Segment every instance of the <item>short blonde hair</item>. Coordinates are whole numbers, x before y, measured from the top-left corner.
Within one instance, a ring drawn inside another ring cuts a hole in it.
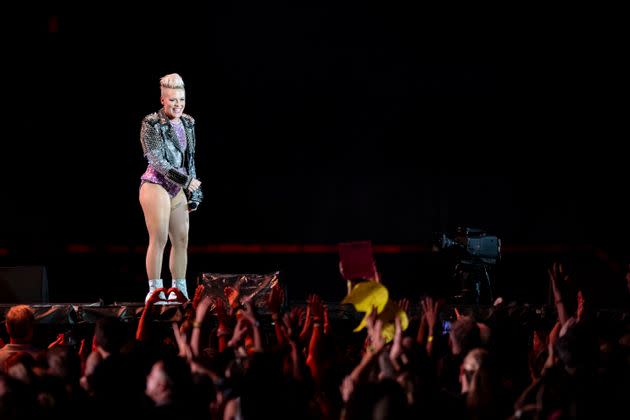
[[[181,76],[176,73],[171,73],[173,74],[168,74],[164,76],[160,79],[160,83],[161,93],[163,96],[165,88],[176,89],[184,89],[184,82]]]

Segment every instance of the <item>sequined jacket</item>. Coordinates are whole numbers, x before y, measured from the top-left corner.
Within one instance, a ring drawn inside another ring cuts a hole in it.
[[[189,202],[189,206],[193,211],[201,202],[204,196],[200,188],[192,193],[187,189],[191,181],[196,178],[196,171],[194,155],[196,142],[195,133],[195,120],[190,116],[183,113],[181,120],[184,126],[187,140],[187,147],[183,152],[176,135],[163,109],[157,112],[148,115],[143,119],[140,138],[144,154],[150,165],[167,179],[183,187]],[[176,169],[182,167],[186,168],[187,175]]]

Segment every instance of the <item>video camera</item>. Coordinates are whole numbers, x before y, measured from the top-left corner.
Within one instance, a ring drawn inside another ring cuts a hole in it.
[[[496,264],[501,254],[501,240],[495,236],[489,235],[484,231],[480,229],[459,227],[454,235],[449,236],[444,233],[439,234],[433,248],[436,251],[452,249],[458,252],[463,263],[473,264],[477,263]]]
[[[448,235],[443,233],[437,234],[433,246],[433,251],[438,252],[448,260],[452,266],[451,271],[454,282],[460,285],[459,293],[453,297],[457,303],[490,303],[494,301],[494,269],[501,255],[501,241],[498,237],[487,234],[484,230],[473,228],[465,228],[459,227],[453,235]]]

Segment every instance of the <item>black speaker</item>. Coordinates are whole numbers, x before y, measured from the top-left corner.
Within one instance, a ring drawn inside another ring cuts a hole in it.
[[[48,291],[48,282],[46,270],[45,266],[19,266],[15,267],[0,267],[0,303],[14,303],[18,304],[41,303],[48,303],[49,298]]]

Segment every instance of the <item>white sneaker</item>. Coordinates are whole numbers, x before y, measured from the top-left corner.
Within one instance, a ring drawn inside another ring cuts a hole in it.
[[[163,287],[163,283],[162,279],[150,279],[152,280],[148,280],[149,287],[149,291],[146,296],[145,299],[145,304],[146,304],[148,300],[155,290]],[[162,304],[164,303],[159,303],[166,299],[165,293],[161,292],[160,291],[159,298],[162,300],[155,303],[158,304]]]

